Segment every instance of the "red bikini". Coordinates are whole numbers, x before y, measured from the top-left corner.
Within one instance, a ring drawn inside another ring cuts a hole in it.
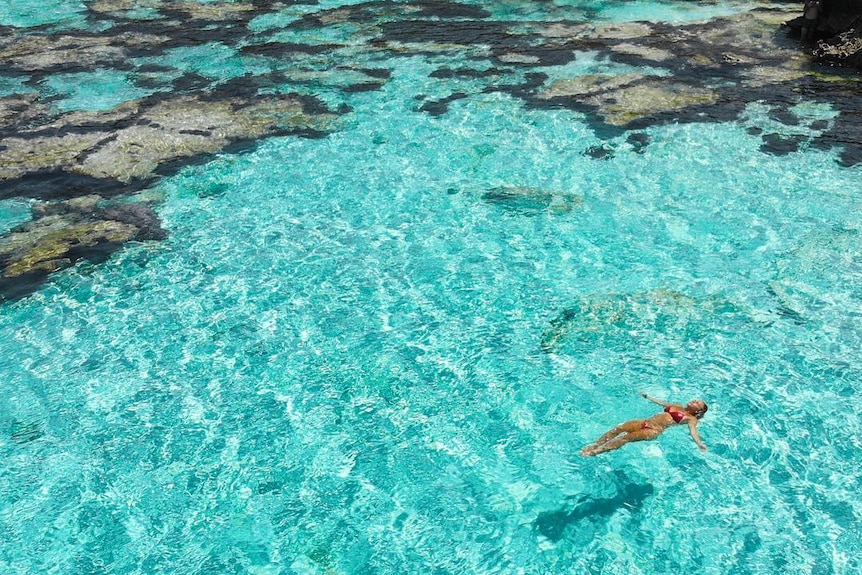
[[[663,410],[670,415],[676,423],[680,423],[687,417],[687,413],[682,411],[678,410],[672,406],[668,406]]]

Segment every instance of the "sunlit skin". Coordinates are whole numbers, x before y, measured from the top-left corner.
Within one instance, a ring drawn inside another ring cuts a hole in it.
[[[702,451],[706,451],[707,447],[701,440],[696,427],[708,408],[706,403],[700,400],[693,400],[684,405],[666,402],[652,397],[645,393],[640,393],[642,397],[672,411],[676,411],[683,415],[681,421],[676,421],[670,413],[663,411],[649,418],[630,420],[615,427],[603,435],[594,443],[585,447],[581,451],[581,455],[588,456],[594,456],[609,451],[617,449],[630,442],[656,439],[667,429],[677,425],[687,425],[692,438]]]

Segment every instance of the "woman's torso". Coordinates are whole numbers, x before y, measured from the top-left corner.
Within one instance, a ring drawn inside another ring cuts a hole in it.
[[[682,423],[686,423],[691,416],[686,411],[684,407],[680,405],[668,405],[664,411],[653,416],[645,420],[652,427],[659,429],[665,429],[674,425]]]

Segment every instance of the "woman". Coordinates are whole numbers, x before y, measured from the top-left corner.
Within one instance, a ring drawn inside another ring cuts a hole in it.
[[[687,424],[691,435],[695,442],[703,452],[707,449],[701,440],[697,431],[697,424],[709,408],[702,400],[692,400],[685,406],[665,402],[651,397],[645,393],[640,393],[642,397],[664,407],[664,411],[647,419],[637,419],[622,423],[603,435],[594,443],[583,448],[580,455],[592,456],[619,448],[629,442],[655,439],[670,427],[680,424]]]

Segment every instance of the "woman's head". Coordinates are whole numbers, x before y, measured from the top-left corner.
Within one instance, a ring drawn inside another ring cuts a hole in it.
[[[701,419],[707,411],[708,407],[706,403],[701,400],[696,399],[691,401],[686,405],[686,409],[693,415],[698,419]]]

